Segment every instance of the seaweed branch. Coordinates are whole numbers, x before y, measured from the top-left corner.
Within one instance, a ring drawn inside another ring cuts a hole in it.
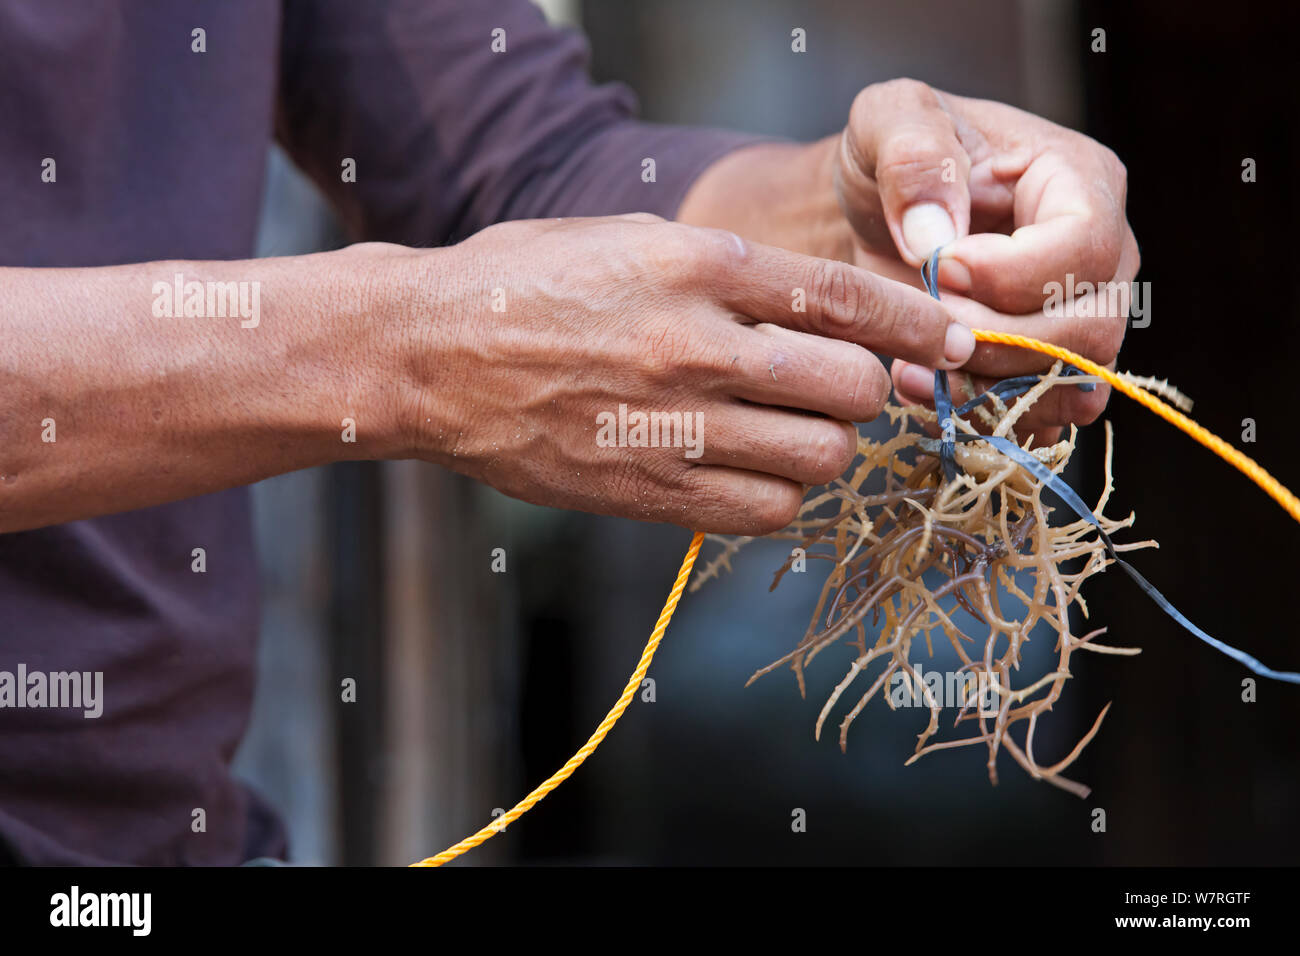
[[[989,780],[997,782],[997,758],[1004,751],[1031,776],[1083,797],[1089,788],[1063,775],[1099,730],[1107,709],[1072,749],[1054,762],[1041,762],[1034,745],[1035,730],[1071,678],[1071,657],[1076,650],[1130,656],[1140,650],[1101,644],[1104,627],[1076,636],[1070,625],[1071,606],[1088,616],[1081,585],[1112,563],[1093,525],[1080,519],[1054,525],[1043,482],[985,441],[971,440],[956,446],[959,475],[945,486],[937,461],[938,443],[924,431],[936,416],[929,408],[890,406],[886,411],[900,426],[899,434],[882,442],[860,435],[857,460],[845,476],[831,484],[810,489],[797,519],[773,537],[797,542],[804,560],[828,570],[806,631],[790,652],[755,673],[749,681],[788,665],[804,692],[804,671],[819,653],[838,644],[851,649],[849,668],[823,705],[815,725],[816,738],[838,706],[848,707],[839,723],[839,743],[846,750],[849,729],[877,694],[894,710],[901,698],[927,708],[929,717],[908,763],[939,750],[982,744],[987,750]],[[1014,426],[1033,403],[1056,385],[1075,386],[1088,378],[1064,375],[1059,363],[1036,385],[1009,405],[994,400],[980,421],[991,432],[1019,443]],[[928,685],[919,664],[922,653],[933,654],[933,640],[948,641],[961,665],[949,677],[956,694]],[[1022,674],[1023,648],[1040,625],[1055,636],[1055,660],[1045,674]],[[1112,490],[1112,431],[1106,423],[1105,487],[1093,514],[1109,536],[1133,524],[1133,515],[1117,520],[1103,514]],[[749,538],[712,537],[717,553],[696,576],[691,589],[730,568],[731,559]],[[1063,441],[1030,452],[1054,473],[1060,473],[1074,454],[1076,431]],[[956,736],[940,739],[941,715],[948,708]],[[850,708],[846,694],[861,679],[871,681]],[[794,551],[774,575],[774,589],[793,567]],[[1116,545],[1119,551],[1155,546],[1154,540]],[[1024,611],[1007,615],[1003,606],[1013,597]],[[973,425],[958,419],[958,429],[975,435]],[[959,610],[977,625],[957,625]]]

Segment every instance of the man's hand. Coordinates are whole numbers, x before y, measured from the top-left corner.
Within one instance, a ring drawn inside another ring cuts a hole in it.
[[[156,262],[104,268],[0,270],[0,304],[10,318],[6,343],[15,373],[1,378],[0,532],[16,531],[191,497],[304,467],[345,459],[418,457],[444,464],[532,502],[674,523],[708,531],[764,533],[793,518],[807,483],[829,482],[847,467],[857,447],[853,422],[877,416],[889,394],[889,375],[869,350],[878,349],[928,366],[955,367],[970,359],[975,343],[968,330],[925,294],[853,266],[745,242],[734,235],[636,215],[604,219],[522,221],[492,227],[455,246],[428,250],[372,242],[310,256],[230,262]],[[178,274],[222,287],[247,282],[260,290],[257,322],[242,322],[224,309],[211,317],[158,315],[157,290],[169,293]],[[673,430],[656,429],[669,447],[639,447],[624,428],[602,431],[599,417],[621,418],[635,428],[634,414],[676,414]]]
[[[392,301],[392,321],[406,323],[412,339],[407,361],[394,370],[396,413],[407,455],[439,462],[533,503],[674,523],[707,531],[759,534],[779,529],[795,516],[806,484],[827,482],[844,472],[857,450],[854,423],[876,417],[890,393],[889,375],[869,350],[876,349],[926,366],[956,367],[971,357],[974,338],[924,293],[852,266],[746,242],[729,232],[688,227],[644,214],[610,218],[526,221],[493,226],[448,251],[401,250],[384,257],[379,275],[398,276],[379,285],[409,291]],[[693,426],[691,447],[611,447],[598,439],[602,421],[618,419],[620,406],[632,413],[676,413]]]
[[[949,311],[968,326],[1018,333],[1055,342],[1108,366],[1114,363],[1126,326],[1129,283],[1140,265],[1137,244],[1125,218],[1126,171],[1113,152],[1089,138],[1009,106],[942,93],[914,80],[897,80],[868,87],[855,99],[845,131],[812,147],[756,146],[720,161],[701,178],[683,206],[684,220],[729,226],[734,218],[728,211],[743,189],[766,198],[734,216],[737,231],[792,248],[849,260],[883,275],[916,284],[918,267],[936,246],[943,246],[938,275]],[[1058,388],[1021,421],[1042,440],[1050,439],[1062,424],[1095,420],[1104,407],[1109,389],[1100,385],[1094,392]],[[1068,274],[1078,283],[1115,283],[1121,304],[1100,317],[1086,307],[1073,310],[1089,317],[1057,317],[1044,314],[1048,283],[1066,284]],[[1028,351],[981,344],[966,367],[978,389],[1002,377],[1046,370],[1051,360]],[[892,378],[901,399],[929,402],[933,371],[922,363],[895,361]],[[800,207],[791,190],[807,194]]]
[[[7,343],[16,373],[1,379],[0,533],[190,498],[295,469],[343,459],[419,457],[445,465],[536,503],[675,523],[706,531],[766,533],[794,517],[806,484],[830,481],[847,467],[857,449],[854,423],[877,416],[891,391],[888,374],[870,350],[875,348],[923,365],[954,368],[968,360],[976,345],[969,331],[924,293],[850,265],[745,242],[733,234],[634,215],[615,218],[523,221],[494,226],[455,246],[430,250],[371,242],[312,256],[228,262],[157,262],[105,268],[0,270],[0,302],[11,317]],[[223,288],[245,282],[260,290],[258,319],[160,316],[153,306],[179,274]],[[641,447],[628,430],[638,414],[671,416],[658,447]],[[627,423],[601,434],[601,418]]]
[[[915,81],[901,80],[868,87],[856,100],[840,142],[836,192],[856,234],[855,261],[884,274],[897,274],[900,266],[913,273],[934,248],[943,246],[938,271],[940,285],[958,294],[951,303],[953,314],[969,325],[1050,340],[1106,365],[1113,365],[1126,328],[1128,286],[1138,271],[1137,243],[1125,217],[1126,170],[1112,151],[1086,137],[1006,105],[943,94]],[[1122,312],[1098,316],[1079,308],[1088,318],[1047,317],[1042,313],[1050,282],[1065,284],[1067,273],[1078,283],[1112,283],[1123,286]],[[1105,406],[1108,389],[1103,385],[1093,392],[1060,388],[1024,421],[1030,427],[1092,422]],[[1052,360],[1021,350],[982,345],[964,370],[976,376],[976,389],[998,378],[1044,370]],[[901,396],[914,402],[931,395],[932,369],[896,361],[892,376]]]

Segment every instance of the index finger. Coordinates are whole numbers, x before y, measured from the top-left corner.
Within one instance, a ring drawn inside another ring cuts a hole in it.
[[[968,360],[976,347],[970,330],[954,320],[942,304],[925,293],[844,262],[806,256],[773,247],[739,241],[730,267],[714,286],[718,301],[745,316],[800,331],[849,341],[890,356],[942,368],[957,368]]]

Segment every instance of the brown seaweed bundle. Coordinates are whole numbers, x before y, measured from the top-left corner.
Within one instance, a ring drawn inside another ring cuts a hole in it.
[[[1106,423],[1105,484],[1093,512],[1097,526],[1080,518],[1053,524],[1053,506],[1044,500],[1045,483],[987,442],[970,437],[956,446],[957,477],[945,483],[939,460],[939,442],[925,433],[936,413],[920,406],[890,407],[886,411],[901,430],[885,442],[859,436],[858,457],[847,474],[830,484],[811,489],[795,522],[774,536],[798,543],[773,579],[773,589],[797,563],[824,562],[830,566],[805,634],[792,651],[752,675],[750,681],[786,665],[793,670],[803,695],[805,671],[820,653],[836,645],[851,648],[849,668],[824,704],[814,729],[818,738],[831,715],[842,710],[838,737],[843,750],[851,726],[875,696],[896,710],[895,691],[902,689],[928,710],[929,717],[908,763],[935,751],[979,744],[987,748],[989,779],[996,784],[998,755],[1005,751],[1030,775],[1083,797],[1089,788],[1063,775],[1099,730],[1106,708],[1072,749],[1051,763],[1035,753],[1035,730],[1071,680],[1070,662],[1075,651],[1131,656],[1140,650],[1100,643],[1103,627],[1076,634],[1071,625],[1071,607],[1087,620],[1083,583],[1113,562],[1097,529],[1111,535],[1132,525],[1134,514],[1118,520],[1103,514],[1113,487],[1111,429]],[[1064,375],[1060,363],[1009,407],[995,395],[975,410],[985,432],[1017,442],[1056,475],[1064,469],[1075,449],[1076,431],[1053,446],[1032,449],[1016,437],[1015,423],[1050,388],[1097,381],[1087,377]],[[958,699],[938,693],[924,675],[924,654],[933,657],[935,641],[948,641],[956,655]],[[1022,653],[1039,625],[1056,638],[1051,668],[1031,673]],[[697,572],[692,590],[730,566],[730,559],[749,538],[711,537],[722,549]],[[1114,545],[1116,552],[1155,546],[1154,540]],[[978,435],[974,424],[953,416],[959,433]],[[940,733],[945,707],[950,707],[952,734]]]

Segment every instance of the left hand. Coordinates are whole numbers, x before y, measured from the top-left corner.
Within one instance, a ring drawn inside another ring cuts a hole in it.
[[[913,80],[896,80],[867,87],[856,99],[838,145],[834,181],[840,206],[855,234],[853,261],[880,274],[917,283],[920,264],[936,246],[943,246],[938,273],[950,313],[968,326],[1015,332],[1057,343],[1112,368],[1127,325],[1129,285],[1140,267],[1137,243],[1125,215],[1126,169],[1110,149],[1083,135],[1004,104],[950,95]],[[1054,439],[1063,424],[1092,422],[1105,407],[1109,388],[1100,384],[1092,393],[1073,388],[1052,390],[1022,421],[1021,429],[1046,442]],[[977,391],[998,378],[1047,370],[1052,359],[1025,350],[981,344],[964,370],[972,374]],[[1120,308],[1106,310],[1106,298],[1077,300],[1069,318],[1044,313],[1050,283],[1067,284],[1067,274],[1079,283],[1112,283],[1118,285]],[[892,371],[896,391],[903,400],[929,403],[933,370],[896,360]]]

